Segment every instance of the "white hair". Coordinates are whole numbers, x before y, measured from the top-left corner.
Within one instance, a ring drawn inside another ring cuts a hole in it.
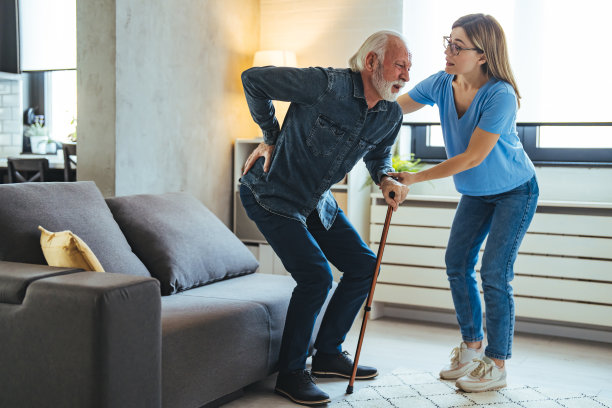
[[[356,72],[360,72],[364,69],[367,53],[374,52],[378,57],[381,64],[384,60],[386,49],[390,37],[395,37],[401,40],[408,50],[407,43],[402,35],[396,31],[388,30],[381,30],[369,36],[354,55],[349,60],[349,65],[350,69]]]

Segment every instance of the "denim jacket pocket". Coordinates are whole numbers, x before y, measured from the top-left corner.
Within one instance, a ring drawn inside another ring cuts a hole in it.
[[[330,119],[323,115],[319,115],[305,143],[309,146],[310,151],[316,156],[330,156],[334,151],[337,146],[342,140],[344,138],[345,132],[341,127],[337,125]]]
[[[362,151],[364,155],[368,153],[376,147],[376,144],[373,143],[366,139],[362,138],[359,141],[359,147],[360,151]]]

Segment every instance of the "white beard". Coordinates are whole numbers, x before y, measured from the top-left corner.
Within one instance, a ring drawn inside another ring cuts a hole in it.
[[[400,80],[392,81],[386,81],[383,76],[383,68],[381,63],[378,63],[377,67],[374,72],[373,79],[373,84],[375,88],[383,100],[394,102],[397,98],[400,92],[394,93],[392,91],[394,85],[398,85],[402,88],[405,84],[405,81]]]

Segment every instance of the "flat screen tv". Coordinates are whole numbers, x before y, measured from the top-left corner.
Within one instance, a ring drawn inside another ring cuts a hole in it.
[[[16,74],[20,73],[19,53],[20,48],[19,43],[19,27],[18,0],[0,0],[0,72],[14,73]]]

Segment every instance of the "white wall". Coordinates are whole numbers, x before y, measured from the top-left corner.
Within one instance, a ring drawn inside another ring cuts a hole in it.
[[[382,29],[402,30],[402,0],[382,0],[378,1],[358,0],[261,0],[261,22],[260,43],[261,49],[279,49],[296,51],[299,67],[318,66],[342,68],[348,66],[348,60],[370,34]]]
[[[540,191],[540,200],[588,202],[605,203],[612,203],[612,169],[605,168],[564,167],[542,166],[536,166],[536,174],[538,179]],[[453,184],[452,178],[446,178],[412,185],[410,194],[445,196],[458,196]]]
[[[4,157],[17,156],[22,150],[22,135],[23,131],[22,118],[23,114],[22,101],[22,79],[17,75],[7,74],[12,79],[4,79],[0,72],[0,157]]]

